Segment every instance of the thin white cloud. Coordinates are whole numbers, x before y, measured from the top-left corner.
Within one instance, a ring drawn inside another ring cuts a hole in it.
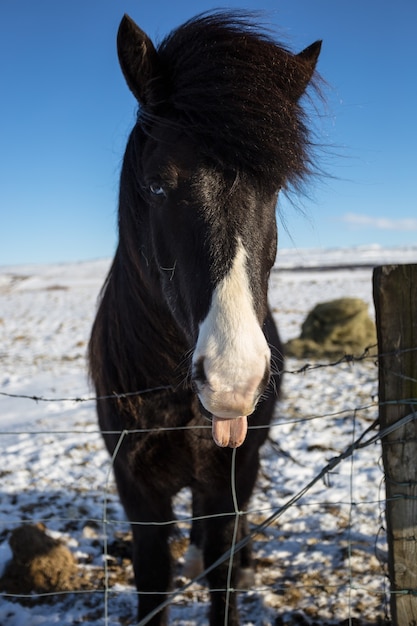
[[[382,230],[412,231],[417,230],[417,219],[413,218],[402,218],[396,219],[381,217],[375,217],[363,214],[347,213],[342,216],[341,221],[347,224],[355,227],[372,228]]]

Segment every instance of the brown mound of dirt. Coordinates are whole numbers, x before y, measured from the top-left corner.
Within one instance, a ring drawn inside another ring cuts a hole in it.
[[[51,537],[45,532],[45,527],[41,524],[36,525],[24,525],[14,530],[11,535],[9,541],[13,556],[1,580],[1,585],[8,593],[21,594],[28,594],[34,591],[40,593],[56,592],[69,590],[74,588],[72,580],[77,572],[77,566],[75,558],[68,548],[59,541]]]
[[[374,346],[377,342],[375,325],[369,316],[367,303],[358,298],[343,298],[318,304],[310,311],[302,325],[300,337],[289,341],[285,347],[285,354],[298,358],[340,358],[347,354],[356,356],[360,356],[366,349]]]

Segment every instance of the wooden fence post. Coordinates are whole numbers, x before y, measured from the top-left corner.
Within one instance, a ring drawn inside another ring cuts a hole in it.
[[[379,373],[380,426],[382,430],[408,415],[414,416],[409,422],[383,437],[382,444],[386,489],[386,518],[388,542],[388,569],[391,586],[391,609],[393,626],[417,626],[417,265],[393,265],[374,268],[373,285],[378,339]]]

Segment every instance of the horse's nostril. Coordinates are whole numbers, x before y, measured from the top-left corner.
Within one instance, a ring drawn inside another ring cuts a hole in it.
[[[201,414],[205,417],[211,420],[213,416],[211,412],[206,409],[199,398],[198,399],[199,409]]]
[[[193,365],[192,374],[192,379],[194,383],[204,384],[207,383],[207,378],[204,367],[204,357],[200,357]]]

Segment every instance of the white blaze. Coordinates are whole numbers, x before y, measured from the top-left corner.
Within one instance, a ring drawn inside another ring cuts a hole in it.
[[[215,416],[219,418],[235,418],[252,414],[258,397],[258,390],[270,361],[270,351],[256,316],[247,273],[246,262],[247,254],[240,239],[236,255],[230,270],[214,290],[210,309],[207,316],[200,326],[198,339],[193,357],[193,364],[203,361],[206,382],[197,382],[198,394],[204,407]]]

